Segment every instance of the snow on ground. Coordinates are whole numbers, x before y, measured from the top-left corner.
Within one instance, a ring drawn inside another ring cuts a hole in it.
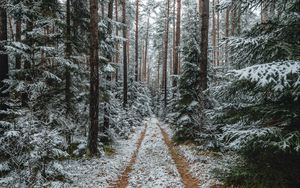
[[[200,183],[199,187],[202,188],[218,187],[222,187],[222,183],[217,180],[212,176],[211,172],[213,169],[221,167],[221,162],[223,158],[228,156],[224,156],[219,153],[205,152],[201,152],[193,145],[178,145],[180,146],[176,146],[179,152],[187,161],[190,165],[189,171],[190,171],[192,175],[198,179]],[[167,124],[162,124],[164,125],[161,125],[169,135],[171,139],[173,135],[173,132],[169,127]]]
[[[148,123],[148,127],[145,136],[138,154],[136,162],[133,167],[133,170],[129,176],[129,183],[128,187],[137,188],[135,187],[160,188],[166,187],[179,188],[184,187],[179,173],[178,172],[175,164],[171,157],[167,147],[163,139],[162,133],[157,125],[158,121],[156,118],[152,117]]]
[[[77,160],[72,160],[64,161],[60,164],[64,167],[64,170],[68,175],[73,182],[70,184],[61,184],[57,182],[53,182],[49,187],[70,187],[74,188],[78,187],[83,188],[95,188],[93,187],[102,188],[107,188],[111,182],[116,180],[121,173],[129,162],[133,153],[136,148],[136,143],[142,130],[145,126],[140,126],[142,127],[137,127],[135,132],[131,134],[128,140],[120,140],[113,146],[116,151],[115,155],[109,156],[103,156],[100,158],[89,159]]]

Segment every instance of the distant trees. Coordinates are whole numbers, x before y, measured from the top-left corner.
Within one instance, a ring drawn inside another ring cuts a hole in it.
[[[97,149],[98,142],[97,137],[98,139],[99,121],[99,69],[98,46],[98,38],[99,40],[98,33],[98,4],[97,0],[90,0],[90,30],[91,34],[90,43],[90,104],[89,108],[90,118],[90,122],[88,142],[88,149],[87,153],[92,156],[96,155],[98,152],[98,147]]]

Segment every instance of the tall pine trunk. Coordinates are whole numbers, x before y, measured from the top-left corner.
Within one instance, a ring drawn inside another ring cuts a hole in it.
[[[15,25],[16,31],[16,42],[21,42],[21,32],[22,34],[21,23],[22,25],[21,19],[17,18],[16,21]],[[21,56],[22,55],[18,54],[16,56],[16,61],[15,68],[17,69],[21,69]]]
[[[0,48],[1,52],[4,52],[4,53],[0,53],[0,63],[1,61],[0,68],[0,80],[1,84],[0,86],[3,86],[2,81],[8,77],[8,56],[6,53],[5,55],[5,50],[4,43],[6,42],[7,38],[7,15],[6,10],[4,7],[0,7],[0,44]]]
[[[148,54],[149,38],[149,33],[150,21],[148,16],[146,30],[145,46],[144,65],[144,74],[145,74],[144,79],[149,85],[149,66],[147,61],[148,59]]]
[[[123,44],[123,107],[126,108],[127,106],[128,85],[127,78],[127,45],[128,41],[127,43],[124,39]],[[126,24],[126,0],[123,0],[122,3],[122,15],[123,19],[122,21],[124,25],[123,28],[123,38],[126,38],[127,36],[127,26],[125,26]]]
[[[207,89],[208,85],[207,71],[208,61],[208,38],[209,18],[209,0],[201,0],[202,2],[202,9],[203,7],[201,14],[202,21],[201,32],[201,39],[200,48],[201,52],[200,59],[199,65],[200,63],[200,88],[202,91],[206,89]]]
[[[211,1],[213,2],[213,6],[212,10],[213,8],[212,15],[212,40],[213,54],[212,52],[213,58],[212,57],[213,61],[213,66],[216,66],[216,44],[217,46],[216,42],[217,43],[216,39],[217,41],[216,36],[216,22],[215,11],[216,13],[215,6],[215,0]]]
[[[181,28],[180,30],[181,22],[181,0],[177,0],[177,5],[176,22],[176,26],[175,47],[175,52],[174,59],[173,72],[175,76],[179,74],[179,50],[180,44]],[[177,78],[174,78],[173,85],[174,87],[177,86]]]
[[[2,92],[5,88],[4,86],[3,80],[8,78],[8,67],[9,69],[8,62],[8,56],[5,52],[4,43],[7,39],[7,13],[5,8],[0,6],[0,97],[5,97],[9,96],[7,94],[3,94]],[[5,110],[7,109],[6,105],[2,104],[1,100],[0,103],[0,110]],[[0,115],[0,119],[1,121],[4,117],[1,113]],[[4,1],[4,5],[6,2],[7,1]]]
[[[139,38],[139,33],[138,35],[139,29],[139,0],[136,0],[136,15],[135,20],[136,18],[135,23],[136,23],[135,28],[135,81],[138,81],[139,79],[138,73],[139,71],[139,67],[138,63],[139,65],[138,59],[139,61],[139,40],[138,42]]]
[[[70,0],[67,0],[66,3],[66,39],[65,44],[66,48],[65,49],[65,53],[66,59],[70,61],[72,59],[70,59],[72,51],[71,42],[71,5]],[[70,68],[66,66],[65,69],[65,80],[66,78],[65,85],[65,94],[66,112],[66,116],[68,117],[71,113],[71,96],[72,98],[71,91],[71,85],[72,81],[71,74],[69,69]],[[69,130],[66,134],[66,140],[69,145],[71,142],[71,133]]]
[[[116,47],[116,53],[115,62],[117,66],[116,70],[115,77],[116,82],[118,82],[119,76],[119,66],[118,68],[119,60],[119,43],[117,40]],[[117,22],[119,21],[118,16],[118,4],[119,0],[115,0],[115,21]],[[116,27],[116,36],[120,35],[119,34],[119,29],[120,28]]]
[[[98,118],[99,116],[99,76],[98,43],[98,1],[96,0],[90,0],[90,30],[91,34],[90,43],[90,105],[89,109],[90,119],[90,124],[88,142],[88,152],[87,150],[88,155],[93,156],[97,154],[98,152],[98,148],[97,144],[99,120]]]
[[[71,42],[71,7],[70,0],[67,0],[66,3],[66,38],[65,43],[66,49],[65,47],[65,52],[66,60],[67,58],[70,62],[70,59],[72,51]],[[70,114],[71,110],[71,76],[70,72],[69,67],[66,67],[65,74],[66,83],[65,84],[65,93],[66,111],[66,116],[68,116]]]
[[[110,121],[110,115],[109,110],[110,104],[109,97],[105,97],[104,106],[104,118],[103,128],[102,130],[104,135],[106,135],[102,138],[101,139],[102,142],[108,142],[108,132]],[[114,0],[110,0],[108,6],[108,16],[109,20],[111,20],[113,19],[113,4]],[[108,37],[112,38],[112,25],[110,21],[108,23],[107,31],[108,29]],[[108,83],[109,82],[111,81],[111,73],[108,73],[108,75],[106,75],[106,79]],[[107,55],[107,60],[108,58],[109,64],[112,60],[112,56],[109,52]],[[110,86],[106,88],[109,88],[110,90]]]
[[[168,79],[167,72],[168,54],[168,49],[169,31],[169,20],[170,4],[170,0],[167,0],[166,18],[165,22],[165,26],[164,43],[164,48],[163,53],[164,51],[163,58],[163,79],[164,97],[164,107],[168,106],[167,105],[167,93],[168,95],[167,88],[167,83]]]

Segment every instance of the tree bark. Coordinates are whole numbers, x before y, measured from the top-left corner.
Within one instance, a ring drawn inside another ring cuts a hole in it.
[[[65,53],[66,59],[70,61],[72,59],[70,59],[72,51],[71,42],[71,7],[70,0],[67,0],[66,3],[66,30]],[[71,74],[69,69],[70,68],[66,66],[65,69],[65,80],[66,78],[65,85],[65,93],[66,111],[66,116],[68,117],[71,113],[71,96],[72,98],[71,91],[71,85],[72,81]],[[69,132],[67,132],[66,140],[69,145],[71,142],[71,133]]]
[[[167,75],[167,71],[168,55],[168,51],[169,29],[169,20],[170,4],[170,0],[167,0],[167,4],[165,26],[164,46],[163,63],[164,63],[163,70],[163,80],[164,86],[163,84],[164,90],[164,107],[167,107],[167,93],[168,95],[167,88],[167,82],[168,80]]]
[[[115,0],[115,19],[117,23],[119,19],[118,16],[118,4],[119,0]],[[118,66],[119,62],[119,42],[117,42],[116,45],[116,65]],[[118,68],[117,66],[115,76],[116,82],[118,82],[119,76],[119,66]],[[119,29],[120,28],[116,27],[116,36],[120,35],[119,34]]]
[[[227,42],[229,35],[229,22],[230,8],[228,8],[226,9],[225,22],[225,36],[226,40],[225,47],[225,64],[228,65],[229,65],[229,59],[228,55],[229,57],[228,41]]]
[[[123,107],[126,108],[127,106],[127,94],[128,90],[127,75],[127,42],[125,41],[123,41]],[[124,25],[126,24],[126,0],[123,0],[122,3],[122,15],[123,19],[122,21]],[[123,25],[123,38],[126,38],[127,36],[127,27]]]
[[[91,33],[90,44],[90,106],[89,110],[90,116],[90,124],[88,142],[88,152],[87,150],[88,155],[93,156],[97,155],[98,153],[98,144],[97,140],[98,136],[99,114],[99,70],[98,43],[98,1],[96,0],[90,0],[90,29]]]
[[[102,129],[104,136],[105,134],[104,138],[101,139],[102,142],[106,143],[109,141],[108,138],[108,132],[110,121],[110,115],[109,110],[110,104],[109,97],[106,97],[104,103],[104,118],[103,129]],[[111,21],[113,18],[113,4],[114,0],[110,0],[108,6],[108,15],[109,21],[107,29],[108,31],[108,37],[112,38],[112,26]],[[111,73],[109,73],[106,77],[107,82],[110,82],[111,80]],[[112,60],[112,55],[109,53],[108,52],[107,58],[109,61],[110,63]],[[110,88],[109,86],[108,88]]]
[[[213,8],[212,15],[212,40],[213,54],[212,52],[213,58],[212,58],[213,60],[213,65],[216,66],[216,43],[217,43],[216,39],[217,41],[216,36],[216,24],[215,11],[216,13],[215,6],[215,0],[211,1],[213,2],[213,6],[212,10]]]
[[[22,31],[21,26],[22,22],[21,24],[21,19],[17,19],[16,22],[16,42],[21,42],[21,35]],[[16,56],[16,63],[15,68],[17,69],[21,69],[21,56],[22,55],[18,54]]]
[[[9,69],[8,60],[8,56],[5,52],[4,42],[7,40],[7,13],[5,8],[4,7],[0,7],[0,52],[3,52],[1,53],[0,54],[0,97],[6,97],[7,95],[8,94],[3,94],[2,91],[4,88],[3,80],[8,78],[8,67]],[[6,3],[6,1],[3,2]]]
[[[177,5],[176,22],[176,29],[175,46],[175,54],[174,58],[173,73],[175,76],[179,74],[179,50],[180,44],[181,28],[180,30],[181,22],[181,0],[177,0]],[[174,78],[173,85],[175,88],[177,85],[177,78]]]
[[[139,38],[139,33],[138,35],[139,29],[139,0],[136,0],[136,11],[135,24],[136,22],[135,29],[135,81],[138,81],[139,80],[138,75],[139,65],[137,64],[139,64],[138,60],[139,62],[139,40],[138,42]]]
[[[268,21],[268,2],[267,2],[264,0],[262,0],[261,7],[261,22],[262,24],[266,24]]]
[[[66,60],[67,58],[70,62],[70,57],[72,52],[71,41],[71,13],[70,0],[67,0],[66,3],[66,39],[65,43],[66,49],[65,47],[65,52]],[[66,116],[68,116],[70,114],[71,110],[71,76],[70,71],[68,67],[66,67],[65,74],[66,83],[65,84],[65,93],[66,111]]]
[[[144,64],[144,73],[145,75],[144,80],[148,82],[146,83],[149,83],[149,66],[147,61],[148,59],[148,54],[149,38],[149,33],[150,21],[148,16],[146,30],[145,46],[145,55],[144,59],[145,57]],[[147,68],[148,65],[148,70]]]
[[[209,0],[201,0],[203,5],[203,9],[201,15],[202,20],[201,33],[201,42],[200,46],[201,50],[200,60],[199,65],[200,63],[200,85],[201,91],[206,90],[208,86],[207,70],[208,62],[208,37],[209,19]]]
[[[217,32],[216,30],[217,36],[217,47],[216,51],[217,49],[216,60],[217,66],[221,65],[220,64],[220,49],[219,45],[220,39],[220,12],[221,11],[217,10],[217,20],[216,18],[217,22],[217,30],[216,28]],[[217,0],[216,3],[219,7],[219,0]]]

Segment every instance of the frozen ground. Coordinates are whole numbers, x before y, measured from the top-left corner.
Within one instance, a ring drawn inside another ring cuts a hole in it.
[[[86,188],[90,187],[101,188],[123,188],[127,187],[132,188],[177,188],[186,187],[190,188],[199,187],[203,188],[216,187],[222,187],[222,184],[215,179],[210,175],[210,171],[219,165],[218,161],[222,156],[213,155],[210,153],[201,153],[196,150],[194,146],[190,145],[172,146],[166,144],[166,134],[171,138],[173,133],[171,129],[166,125],[159,122],[154,116],[145,121],[147,128],[143,126],[139,127],[128,140],[120,140],[115,147],[116,151],[115,155],[101,157],[100,159],[84,160],[73,160],[65,161],[60,164],[65,172],[72,181],[72,183],[66,184],[61,184],[57,182],[53,182],[47,187],[79,187]],[[186,182],[190,177],[195,177],[197,180],[196,186],[186,186]],[[188,162],[184,166],[187,173],[182,173],[182,164],[178,164],[178,158]],[[162,134],[160,127],[162,127],[166,133]],[[181,155],[174,154],[174,149]]]
[[[180,154],[186,159],[190,166],[189,170],[193,176],[197,178],[198,179],[200,183],[199,187],[201,188],[222,187],[223,187],[222,183],[215,179],[212,175],[211,171],[216,168],[222,168],[221,164],[224,158],[229,157],[231,156],[224,156],[223,154],[219,153],[207,152],[199,151],[196,146],[192,145],[178,145],[176,147]],[[161,125],[164,129],[169,135],[171,138],[173,135],[173,133],[171,129],[165,124]]]
[[[151,118],[151,120],[149,121],[145,137],[143,141],[139,152],[137,158],[136,162],[133,166],[133,170],[131,174],[129,174],[129,183],[128,187],[137,188],[135,187],[161,188],[168,187],[177,188],[184,187],[181,181],[181,177],[177,170],[176,166],[170,155],[167,147],[163,139],[163,137],[159,127],[157,126],[158,120],[155,118]]]
[[[61,164],[64,168],[63,169],[68,175],[72,182],[68,184],[62,184],[58,182],[52,182],[48,187],[55,187],[59,188],[63,187],[72,188],[107,188],[111,182],[116,180],[128,163],[132,155],[136,148],[136,143],[141,132],[144,126],[136,128],[135,132],[132,134],[128,140],[120,140],[113,146],[117,152],[111,156],[104,156],[98,159],[72,160],[62,162]]]

